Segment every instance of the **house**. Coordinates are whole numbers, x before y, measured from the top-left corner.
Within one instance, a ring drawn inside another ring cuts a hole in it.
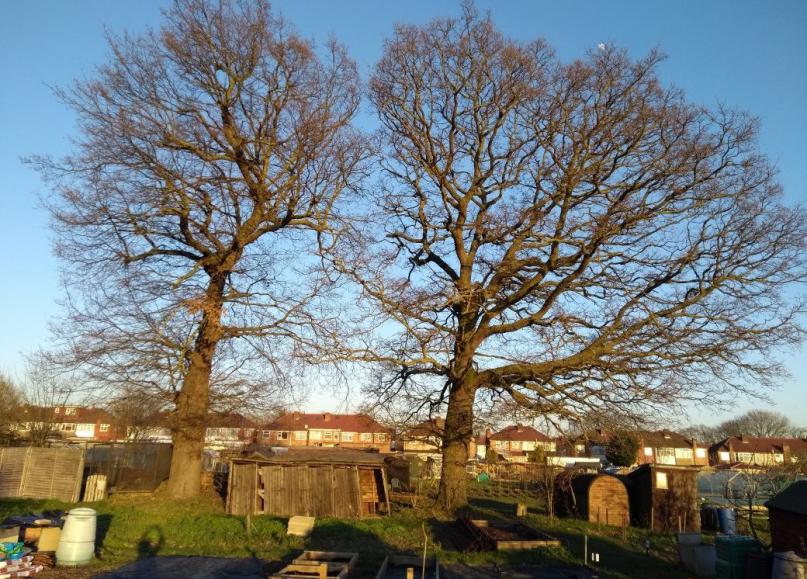
[[[542,453],[550,453],[556,451],[556,442],[544,434],[529,426],[519,424],[509,426],[500,431],[490,434],[487,438],[487,451],[496,453],[508,462],[528,462],[529,454],[535,451]]]
[[[686,466],[707,466],[709,462],[707,447],[678,433],[666,430],[657,431],[638,431],[636,434],[639,440],[639,450],[636,462],[638,465],[647,464],[656,464]]]
[[[765,503],[769,513],[772,550],[777,552],[795,551],[800,557],[807,557],[807,480],[802,480],[793,483]]]
[[[226,509],[228,513],[238,515],[259,514],[271,514],[284,517],[299,516],[358,518],[390,512],[389,493],[385,469],[385,457],[378,453],[344,448],[309,448],[284,448],[282,453],[260,448],[245,457],[233,459],[230,463]]]
[[[243,447],[254,442],[257,424],[238,413],[211,413],[208,418],[205,433],[205,449],[220,450]]]
[[[256,442],[260,445],[276,447],[337,447],[361,449],[367,448],[389,453],[391,448],[392,429],[383,426],[367,414],[333,414],[328,412],[312,414],[295,412],[282,415],[272,423],[262,426],[256,436]]]
[[[709,448],[711,466],[728,468],[733,466],[758,467],[767,467],[794,463],[800,458],[807,459],[807,439],[793,438],[769,438],[747,437],[742,435],[727,438],[715,444]]]
[[[33,429],[47,432],[47,438],[51,440],[60,440],[68,442],[84,442],[88,443],[111,442],[126,435],[116,425],[116,418],[106,410],[99,408],[70,405],[61,405],[52,407],[39,407],[31,406],[23,410],[23,419],[17,427],[18,434],[23,438],[30,437]]]
[[[664,532],[700,531],[700,517],[697,478],[701,468],[694,466],[683,466],[660,464],[643,464],[623,477],[627,487],[630,505],[630,513],[632,525]]]
[[[402,432],[395,444],[395,450],[405,453],[427,454],[440,453],[442,448],[442,443],[445,425],[445,420],[442,418],[433,418]]]
[[[596,455],[592,451],[592,446],[585,441],[580,439],[569,439],[560,437],[555,439],[556,447],[555,451],[547,454],[546,459],[547,464],[554,466],[565,467],[583,467],[598,470],[602,465],[604,461],[604,450]]]

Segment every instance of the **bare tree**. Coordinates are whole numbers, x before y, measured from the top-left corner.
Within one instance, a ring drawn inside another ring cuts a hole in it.
[[[789,418],[777,412],[762,410],[752,410],[743,415],[726,421],[716,427],[721,439],[733,436],[770,437],[784,437],[789,436],[794,432],[794,427]]]
[[[318,260],[306,256],[324,242],[337,198],[351,183],[363,157],[363,145],[349,124],[359,103],[357,69],[340,45],[330,42],[321,54],[270,12],[268,1],[178,0],[165,13],[165,26],[138,37],[110,38],[111,59],[90,78],[58,93],[77,114],[80,131],[75,154],[62,160],[34,159],[58,194],[50,202],[59,256],[63,258],[70,314],[65,344],[85,367],[114,369],[113,382],[155,384],[177,408],[173,414],[174,448],[168,491],[171,496],[188,497],[199,493],[204,427],[216,383],[246,386],[257,367],[282,367],[282,360],[317,346],[320,334],[334,321],[329,302],[320,299],[329,279],[314,269]]]
[[[23,390],[24,407],[24,417],[27,427],[29,442],[32,446],[42,447],[48,445],[51,439],[61,435],[58,429],[61,419],[56,410],[63,411],[75,391],[74,384],[69,375],[65,375],[61,369],[52,362],[51,355],[47,352],[39,350],[27,356]]]
[[[687,102],[681,90],[663,87],[655,74],[658,52],[636,61],[609,45],[567,65],[559,62],[543,41],[521,43],[505,37],[467,4],[461,17],[396,28],[372,76],[369,96],[380,117],[385,179],[377,189],[378,228],[353,238],[343,263],[360,283],[364,298],[376,303],[381,336],[356,346],[353,357],[382,363],[388,374],[374,391],[384,400],[406,394],[430,405],[447,404],[440,501],[449,509],[466,504],[465,471],[475,401],[486,396],[506,397],[543,415],[568,420],[589,411],[616,408],[633,414],[694,399],[716,401],[721,393],[748,391],[749,377],[769,383],[782,369],[769,355],[774,346],[797,343],[803,334],[795,319],[801,306],[785,288],[804,277],[804,212],[782,206],[773,168],[757,149],[755,119],[725,108],[709,110]]]
[[[22,413],[23,408],[22,403],[22,396],[20,390],[11,378],[4,373],[0,373],[0,441],[6,442],[15,437],[15,432],[24,420]]]

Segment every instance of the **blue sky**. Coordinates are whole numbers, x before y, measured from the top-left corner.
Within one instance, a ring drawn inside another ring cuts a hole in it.
[[[682,1],[568,1],[511,0],[504,2],[477,1],[478,8],[490,9],[495,23],[508,35],[522,39],[544,37],[564,60],[572,59],[601,42],[613,42],[639,57],[658,45],[669,57],[659,70],[664,80],[682,87],[693,101],[712,106],[719,102],[750,111],[762,120],[761,146],[780,169],[780,180],[791,203],[807,202],[807,69],[807,2],[796,0],[765,1],[713,0],[708,2]],[[91,74],[94,66],[104,61],[106,53],[104,30],[137,32],[159,24],[162,2],[142,0],[85,0],[78,2],[30,0],[0,2],[0,55],[4,64],[0,89],[0,243],[3,250],[0,290],[0,371],[20,373],[24,353],[46,341],[48,321],[58,313],[58,265],[52,255],[46,217],[37,200],[44,189],[37,175],[19,161],[19,156],[35,153],[63,154],[69,150],[69,135],[74,129],[73,117],[57,100],[48,86],[68,84],[74,78]],[[313,0],[286,1],[273,3],[302,34],[323,43],[330,34],[345,43],[365,74],[380,54],[385,37],[396,22],[418,23],[459,12],[458,0],[409,0],[404,2]],[[774,409],[807,426],[807,349],[782,355],[793,376],[774,396]],[[714,423],[730,414],[761,406],[758,402],[738,398],[735,408],[717,413],[707,408],[692,408],[691,419]],[[309,403],[315,411],[320,402],[317,396]]]

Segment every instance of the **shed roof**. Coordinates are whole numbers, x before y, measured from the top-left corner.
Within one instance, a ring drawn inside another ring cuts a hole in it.
[[[236,462],[253,462],[277,464],[342,464],[380,466],[384,464],[385,455],[378,453],[354,449],[336,448],[293,448],[285,452],[275,452],[267,447],[256,447],[244,456],[232,459]]]
[[[780,510],[807,516],[807,480],[802,480],[793,483],[765,503],[766,507]]]

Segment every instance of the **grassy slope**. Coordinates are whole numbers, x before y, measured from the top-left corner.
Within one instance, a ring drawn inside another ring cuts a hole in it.
[[[108,567],[151,555],[198,555],[258,558],[285,562],[304,548],[319,550],[351,550],[361,552],[358,577],[373,577],[385,554],[391,551],[422,552],[424,532],[429,536],[429,552],[437,554],[441,561],[474,564],[582,564],[583,536],[588,533],[590,550],[600,553],[601,576],[619,579],[629,577],[678,578],[687,576],[675,563],[673,538],[667,536],[653,535],[638,529],[628,529],[625,541],[621,529],[601,528],[580,521],[551,519],[542,515],[530,515],[527,520],[531,524],[562,540],[562,548],[515,552],[461,553],[439,544],[451,522],[423,507],[398,509],[391,517],[357,520],[318,519],[314,534],[306,541],[285,536],[286,520],[267,516],[253,517],[249,534],[244,518],[225,515],[218,499],[206,498],[183,502],[171,502],[158,498],[117,496],[90,506],[98,511],[99,566]],[[537,506],[537,502],[523,497],[474,499],[473,515],[489,518],[506,518],[516,500]],[[68,509],[74,506],[52,501],[20,500],[0,500],[0,520],[9,515],[53,509]],[[645,539],[651,539],[653,550],[651,557],[644,555]]]

